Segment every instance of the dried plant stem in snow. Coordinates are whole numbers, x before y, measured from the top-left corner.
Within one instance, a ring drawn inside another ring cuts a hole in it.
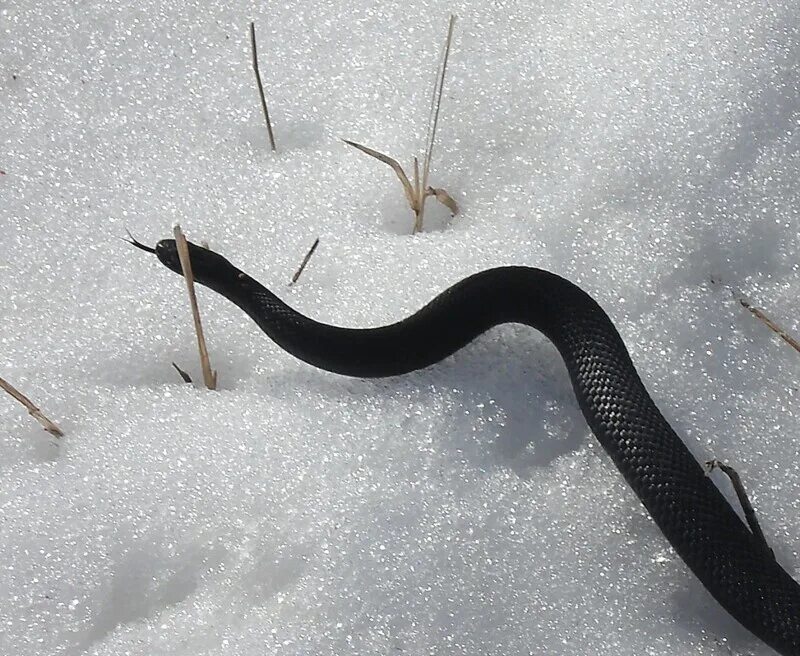
[[[276,146],[265,95],[259,70],[256,41],[254,22],[250,22],[250,30],[252,53],[252,61],[253,67],[256,77],[262,107],[267,127],[271,150],[276,152]]]
[[[391,166],[401,183],[408,203],[414,215],[413,234],[420,232],[423,228],[425,201],[429,196],[433,196],[448,208],[454,216],[459,210],[457,203],[444,189],[429,186],[428,181],[440,111],[445,76],[456,17],[451,14],[441,65],[438,69],[431,99],[431,105],[426,136],[426,148],[421,175],[419,161],[415,156],[413,162],[413,184],[398,161],[380,152],[349,140],[343,142]]]
[[[317,237],[302,261],[299,267],[291,279],[290,286],[296,283],[302,273],[311,257],[313,255],[319,244],[320,239]]]
[[[424,214],[424,200],[429,194],[428,180],[440,110],[446,72],[456,17],[451,15],[449,21],[448,29],[441,67],[437,72],[436,80],[431,101],[431,113],[429,117],[426,152],[422,172],[421,184],[417,184],[418,195],[424,189],[425,194],[420,205],[419,211],[416,216],[413,233],[417,233],[422,230]]]
[[[56,437],[61,437],[64,435],[62,430],[53,422],[44,415],[25,395],[20,392],[4,379],[0,378],[0,389],[4,390],[18,401],[25,406],[31,416],[33,416],[43,427],[47,432]]]
[[[191,262],[187,243],[179,225],[175,225],[174,233],[182,270],[187,286],[193,316],[205,386],[212,391],[217,388],[217,372],[211,369],[208,353],[201,323],[194,286],[194,281],[191,269]]]
[[[416,188],[412,185],[401,165],[394,159],[382,153],[352,141],[346,140],[342,140],[347,144],[389,165],[395,172],[403,187],[408,202],[415,215],[418,213],[418,196]]]
[[[781,327],[765,314],[761,309],[754,306],[746,299],[740,297],[739,303],[775,333],[788,344],[798,352],[800,352],[800,342],[789,334]]]
[[[171,364],[180,376],[185,383],[191,383],[193,382],[189,374],[181,369],[174,361]]]
[[[767,552],[771,554],[774,559],[774,553],[768,544],[765,536],[757,520],[756,513],[747,496],[744,486],[738,473],[734,468],[715,459],[705,462],[706,466],[709,472],[717,468],[727,475],[730,480],[743,511],[749,527],[754,536],[761,542]]]

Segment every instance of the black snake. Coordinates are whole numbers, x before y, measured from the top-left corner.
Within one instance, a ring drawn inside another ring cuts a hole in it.
[[[565,362],[581,410],[591,429],[678,554],[718,602],[747,629],[784,656],[800,656],[800,587],[776,561],[769,549],[745,525],[659,411],[643,385],[622,340],[608,316],[590,296],[575,285],[551,272],[525,267],[502,267],[475,274],[447,289],[415,314],[394,324],[370,329],[350,329],[323,324],[301,315],[217,253],[189,243],[192,270],[196,281],[219,293],[244,310],[272,340],[288,352],[310,364],[332,372],[356,377],[382,377],[402,374],[426,367],[446,358],[495,325],[510,322],[530,325],[552,340]],[[153,249],[133,241],[134,245],[157,254],[160,261],[174,272],[182,273],[174,240],[163,240]]]

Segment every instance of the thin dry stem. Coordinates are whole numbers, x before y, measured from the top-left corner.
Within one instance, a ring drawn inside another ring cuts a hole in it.
[[[48,418],[23,394],[4,379],[0,378],[0,389],[4,390],[27,408],[28,413],[38,421],[48,433],[58,438],[63,437],[64,433],[57,425]]]
[[[759,540],[766,551],[774,557],[774,553],[769,546],[765,536],[758,522],[755,511],[749,500],[741,478],[736,470],[732,467],[715,459],[705,462],[709,472],[717,468],[727,475],[733,487],[743,511],[748,525],[754,536]]]
[[[254,22],[250,22],[250,30],[252,53],[252,61],[253,67],[256,77],[262,107],[267,127],[271,150],[276,152],[276,146],[272,127],[267,104],[260,74],[259,70],[256,41]]]
[[[413,172],[414,182],[415,198],[420,198],[422,190],[421,183],[419,161],[418,157],[414,155],[413,160]]]
[[[179,225],[175,225],[174,233],[182,270],[187,286],[193,316],[205,386],[211,390],[215,390],[217,385],[217,372],[211,369],[209,358],[200,317],[195,291],[188,245]]]
[[[800,353],[800,342],[789,334],[780,326],[770,318],[759,308],[753,306],[746,299],[740,298],[739,303],[774,332],[782,339],[793,348]]]
[[[456,16],[451,14],[449,22],[441,68],[438,72],[432,99],[432,120],[429,118],[428,133],[425,157],[423,163],[421,189],[428,190],[428,181],[441,105],[443,90]],[[426,196],[422,196],[419,209],[416,214],[413,233],[421,232],[423,225],[425,205],[424,201]]]
[[[306,266],[311,257],[317,248],[319,244],[320,239],[317,237],[309,250],[302,261],[299,267],[293,276],[291,281],[289,284],[290,286],[296,283]]]
[[[345,143],[369,155],[388,165],[393,169],[401,183],[410,206],[414,208],[416,204],[416,195],[413,187],[401,165],[394,159],[380,152],[349,140],[343,139]]]

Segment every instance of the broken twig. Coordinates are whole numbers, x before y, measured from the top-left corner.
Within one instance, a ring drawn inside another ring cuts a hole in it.
[[[252,61],[253,67],[256,77],[262,107],[267,127],[271,150],[276,152],[276,146],[272,127],[262,82],[259,70],[256,41],[254,22],[250,22],[250,31],[252,51]]]
[[[317,237],[302,261],[299,267],[293,276],[291,281],[289,284],[290,286],[296,283],[306,266],[311,257],[317,248],[319,244],[320,239]]]
[[[762,322],[788,344],[798,352],[800,352],[800,342],[789,334],[781,327],[770,318],[760,308],[753,306],[747,299],[741,298],[738,300],[740,304]]]
[[[24,405],[30,415],[34,417],[43,427],[50,434],[58,438],[63,437],[64,433],[57,425],[48,418],[23,394],[4,379],[0,378],[0,388],[4,390],[22,404]]]
[[[715,459],[705,462],[709,473],[717,468],[727,475],[730,480],[743,511],[748,525],[752,533],[770,555],[774,558],[774,553],[769,546],[762,530],[757,520],[756,513],[747,496],[744,486],[738,473],[734,468]]]
[[[191,383],[193,382],[189,374],[181,369],[175,362],[170,363],[178,373],[182,379],[186,383]]]
[[[195,291],[188,245],[179,225],[175,225],[174,234],[182,270],[187,286],[193,316],[205,386],[211,390],[215,390],[217,383],[217,372],[211,369],[208,353],[201,323]]]

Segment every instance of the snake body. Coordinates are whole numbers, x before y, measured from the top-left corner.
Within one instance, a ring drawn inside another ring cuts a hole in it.
[[[190,244],[190,259],[195,280],[226,297],[248,314],[271,339],[291,354],[312,365],[339,374],[361,377],[380,377],[404,374],[433,364],[454,353],[494,325],[511,322],[531,326],[551,340],[564,360],[578,402],[588,425],[679,556],[722,607],[751,632],[784,656],[800,656],[800,586],[776,561],[767,547],[748,529],[658,409],[640,379],[620,335],[603,309],[579,287],[553,273],[528,267],[502,267],[472,275],[444,291],[416,313],[397,323],[377,328],[353,329],[322,324],[300,314],[216,252]],[[169,269],[182,273],[174,240],[163,240],[152,250]]]

